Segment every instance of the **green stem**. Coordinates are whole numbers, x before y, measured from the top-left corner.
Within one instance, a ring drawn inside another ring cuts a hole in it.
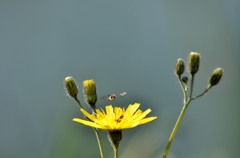
[[[99,132],[97,128],[93,128],[97,139],[100,152],[101,158],[104,158],[104,154],[102,145],[101,138],[99,134]],[[92,107],[92,112],[95,113],[95,109],[93,108]],[[94,105],[94,107],[95,107],[95,106]]]
[[[172,143],[174,139],[178,129],[183,118],[188,106],[189,105],[191,101],[189,100],[183,107],[179,116],[176,123],[175,124],[175,125],[171,134],[167,145],[163,155],[163,158],[167,158],[168,153],[170,149]]]
[[[178,79],[183,92],[184,98],[184,105],[187,101],[187,96],[188,98],[186,90],[183,84],[184,84],[181,79],[179,75]]]
[[[178,129],[185,114],[188,106],[192,100],[193,87],[194,81],[194,75],[191,75],[191,80],[190,87],[189,98],[187,95],[187,91],[186,91],[182,82],[179,76],[179,79],[178,77],[184,96],[184,105],[176,122],[171,134],[167,145],[165,150],[163,154],[163,158],[167,158],[171,145],[174,139]]]
[[[193,99],[192,98],[193,88],[194,80],[194,76],[196,75],[192,74],[191,76],[191,80],[190,89],[189,100]]]
[[[114,150],[114,158],[118,158],[118,148]]]
[[[100,137],[98,129],[94,128],[93,128],[97,139],[100,152],[101,158],[104,158],[104,154],[102,146],[101,137]]]
[[[78,103],[79,107],[83,109],[83,108],[78,98],[76,98],[78,97],[74,98],[77,103]]]
[[[196,99],[204,95],[209,91],[211,87],[208,87],[207,89],[197,96],[196,97],[192,97],[191,101],[192,100]]]
[[[97,139],[100,152],[101,158],[104,158],[104,154],[102,145],[101,138],[99,134],[99,132],[97,128],[93,128]],[[78,98],[76,98],[78,97],[74,98],[76,102],[77,102],[81,109],[82,108],[83,108]],[[94,113],[94,111],[96,110],[92,109]],[[86,117],[88,120],[90,119]]]

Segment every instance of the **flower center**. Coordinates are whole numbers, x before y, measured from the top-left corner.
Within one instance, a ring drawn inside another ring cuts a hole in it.
[[[120,123],[124,116],[122,115],[117,119],[115,121],[118,123]]]

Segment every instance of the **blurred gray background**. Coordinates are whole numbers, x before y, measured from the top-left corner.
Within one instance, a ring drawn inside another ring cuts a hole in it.
[[[120,158],[160,158],[167,143],[168,138],[182,107],[182,93],[174,72],[176,59],[180,57],[186,60],[190,51],[198,51],[201,55],[201,63],[200,70],[196,77],[194,93],[196,95],[205,89],[209,75],[213,69],[220,66],[224,68],[224,75],[222,81],[205,96],[193,102],[187,111],[170,151],[169,158],[220,158],[239,157],[240,141],[239,137],[240,129],[239,119],[240,105],[239,87],[240,31],[240,0],[189,1],[185,0],[178,1],[156,0],[145,1],[141,0],[122,1],[104,0],[99,1],[75,0],[0,0],[0,88],[0,158],[59,158],[100,157],[96,139],[92,129],[71,121],[75,117],[83,117],[74,101],[66,96],[63,83],[64,78],[70,75],[74,77],[78,83],[80,89],[82,89],[82,81],[86,79],[94,79],[97,84],[97,92],[99,96],[126,91],[126,96],[113,102],[98,101],[98,108],[109,104],[124,107],[131,103],[140,102],[143,110],[150,107],[153,111],[149,116],[158,116],[158,119],[148,124],[124,131],[120,149]],[[113,157],[113,153],[106,136],[107,132],[101,131],[105,152],[107,158]],[[78,95],[84,105],[82,93]]]

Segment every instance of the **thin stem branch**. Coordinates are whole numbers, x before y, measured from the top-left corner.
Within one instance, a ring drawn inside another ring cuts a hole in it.
[[[98,129],[94,128],[93,128],[97,139],[100,152],[101,158],[104,158],[104,154],[102,146],[101,137],[100,137]]]
[[[102,144],[101,138],[99,132],[97,128],[93,128],[97,139],[100,152],[101,158],[104,158],[104,154]],[[95,113],[95,109],[93,108],[92,107],[92,112]]]
[[[184,96],[184,105],[187,101],[187,96],[188,98],[187,93],[187,92],[181,79],[179,75],[178,78],[183,94]]]
[[[187,92],[184,87],[183,82],[182,82],[180,77],[178,77],[179,81],[180,84],[184,95],[184,105],[176,122],[171,134],[167,145],[163,155],[163,158],[167,158],[168,154],[169,151],[172,143],[174,139],[178,129],[185,114],[188,106],[192,100],[193,87],[194,81],[194,75],[191,75],[191,79],[190,88],[189,97],[187,96]]]
[[[209,88],[208,88],[204,91],[198,95],[194,97],[193,96],[191,100],[194,100],[206,94],[211,88],[210,86]]]
[[[76,97],[74,98],[77,103],[79,106],[79,107],[83,109],[83,107],[80,102],[78,98]]]
[[[196,75],[192,74],[191,77],[190,89],[189,100],[193,99],[192,98],[193,91],[194,77]]]
[[[118,149],[117,147],[114,151],[114,158],[118,158]]]
[[[183,118],[188,106],[189,105],[191,101],[189,100],[183,107],[179,116],[176,122],[172,132],[170,136],[169,140],[163,155],[163,158],[167,158],[168,153],[170,149],[172,143],[174,139],[178,129]]]
[[[100,152],[101,158],[104,158],[104,154],[102,145],[101,138],[99,134],[99,132],[97,128],[93,128],[94,131],[96,136],[99,148]],[[78,97],[74,98],[76,102],[77,102],[81,109],[82,108],[83,108],[78,98],[76,98]],[[86,119],[90,120],[90,119],[85,116]],[[95,112],[95,109],[92,109],[93,112]]]

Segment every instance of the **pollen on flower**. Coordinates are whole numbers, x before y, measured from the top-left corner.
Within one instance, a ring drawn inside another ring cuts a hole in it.
[[[105,130],[111,131],[116,130],[121,130],[135,127],[139,125],[147,123],[156,119],[157,118],[156,116],[150,117],[145,118],[147,114],[148,114],[152,111],[150,109],[144,110],[146,111],[140,111],[142,110],[138,109],[140,105],[139,103],[134,103],[136,104],[130,104],[126,110],[124,108],[116,107],[112,107],[112,105],[109,105],[105,107],[106,111],[102,109],[96,109],[96,113],[92,114],[90,114],[82,108],[81,111],[90,121],[81,119],[79,118],[74,118],[73,121],[84,124],[84,125],[102,129]]]
[[[116,118],[116,122],[119,123],[120,123],[124,116],[122,114],[117,120]]]

